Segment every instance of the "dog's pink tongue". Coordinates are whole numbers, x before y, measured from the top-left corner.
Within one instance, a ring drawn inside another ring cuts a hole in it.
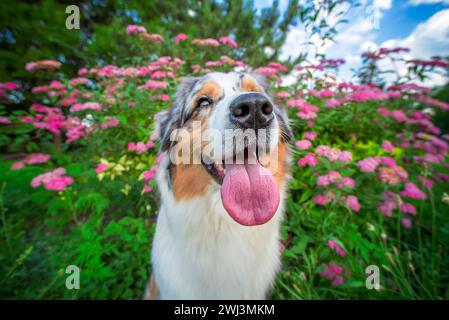
[[[279,193],[277,185],[270,171],[258,164],[226,164],[225,176],[221,188],[221,196],[224,207],[229,214],[234,220],[243,225],[250,226],[263,224],[267,222],[272,218],[278,207],[279,203]]]

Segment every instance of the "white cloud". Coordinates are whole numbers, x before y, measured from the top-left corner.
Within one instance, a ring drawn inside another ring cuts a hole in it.
[[[374,2],[374,6],[379,9],[382,10],[389,10],[392,6],[392,0],[375,0]]]
[[[409,4],[416,6],[419,5],[437,4],[438,3],[449,4],[449,0],[409,0]]]
[[[427,20],[421,23],[414,29],[410,35],[403,39],[391,39],[381,44],[381,47],[393,48],[394,47],[405,47],[410,49],[410,52],[403,56],[406,59],[428,59],[434,56],[445,56],[449,55],[449,8],[436,13]],[[447,79],[440,75],[435,75],[422,84],[429,86],[442,85],[446,83]],[[406,65],[402,64],[395,65],[396,67],[401,74],[406,74]],[[391,69],[391,64],[384,60],[381,67]]]

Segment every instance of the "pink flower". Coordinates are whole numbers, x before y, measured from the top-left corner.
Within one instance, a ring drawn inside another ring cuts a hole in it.
[[[18,84],[11,82],[7,82],[9,83],[0,83],[0,88],[5,88],[9,90],[15,90],[19,89],[19,85],[16,85]]]
[[[371,158],[366,158],[357,162],[357,164],[360,168],[362,172],[370,172],[375,171],[375,170],[379,164],[380,160],[376,157],[369,157]]]
[[[148,170],[144,172],[144,180],[147,181],[148,181],[154,178],[156,173],[156,170]]]
[[[302,150],[306,150],[310,148],[312,144],[309,140],[300,140],[296,142],[296,147],[297,145],[298,149]]]
[[[304,132],[303,134],[304,138],[309,140],[312,141],[316,139],[317,135],[317,133],[315,132]]]
[[[291,96],[290,93],[286,92],[287,91],[283,91],[281,92],[277,92],[274,94],[277,98],[282,99],[289,98]]]
[[[192,40],[192,44],[197,45],[204,46],[208,46],[217,47],[221,44],[216,40],[211,38],[206,38],[208,39],[196,39]]]
[[[101,124],[101,129],[104,130],[108,128],[118,126],[120,122],[119,123],[119,119],[112,117],[108,117],[105,123]]]
[[[158,100],[166,102],[170,101],[170,97],[166,94],[161,94],[158,96]]]
[[[96,168],[96,170],[95,170],[97,174],[101,173],[108,169],[108,165],[105,163],[99,163]]]
[[[179,33],[175,38],[175,43],[177,44],[181,41],[183,41],[187,39],[188,37],[187,35],[183,33]]]
[[[258,73],[263,75],[267,77],[268,78],[275,78],[277,77],[278,69],[269,67],[260,67],[253,70],[254,73]]]
[[[145,144],[148,149],[153,148],[155,145],[155,143],[151,140],[150,140]]]
[[[400,210],[405,213],[411,214],[412,215],[416,215],[416,210],[415,206],[409,203],[407,203],[403,202],[400,207]]]
[[[138,87],[139,90],[146,89],[153,89],[166,88],[168,87],[168,83],[163,81],[148,80],[144,85]]]
[[[269,62],[268,67],[274,68],[278,70],[283,72],[287,72],[288,71],[287,67],[286,67],[280,63],[278,62]]]
[[[399,176],[397,175],[395,170],[394,168],[386,167],[380,167],[379,170],[379,175],[378,173],[379,178],[382,182],[387,183],[391,185],[396,185],[401,181]]]
[[[334,240],[328,240],[327,243],[328,247],[333,250],[337,252],[337,254],[341,256],[341,257],[345,257],[346,255],[346,253],[342,247]]]
[[[340,181],[335,184],[339,187],[343,187],[354,188],[355,184],[355,182],[352,178],[348,177],[343,177]]]
[[[136,147],[135,151],[138,153],[143,153],[147,151],[148,149],[146,145],[144,145],[146,144],[142,142],[138,142],[136,143]]]
[[[26,63],[25,69],[29,72],[33,72],[41,70],[53,70],[58,69],[62,66],[61,62],[52,60],[43,60],[39,61]]]
[[[342,177],[340,173],[336,171],[331,171],[326,175],[318,176],[317,179],[317,185],[320,186],[327,186],[338,181],[341,181]]]
[[[350,195],[346,198],[345,203],[346,205],[354,211],[357,212],[359,212],[360,208],[360,205],[357,197],[353,195]]]
[[[38,186],[43,184],[47,190],[58,191],[62,191],[69,185],[73,183],[73,179],[71,177],[65,176],[66,170],[63,168],[58,168],[54,170],[40,175],[36,177],[32,180],[31,185],[34,188],[38,187]]]
[[[78,71],[78,75],[81,76],[85,75],[89,73],[89,70],[85,68],[80,69]]]
[[[308,165],[311,166],[315,166],[317,162],[317,159],[313,153],[308,153],[307,155],[303,157],[298,161],[298,165],[301,167],[304,167]]]
[[[128,25],[127,28],[127,33],[131,35],[137,34],[140,33],[146,33],[147,31],[145,27],[136,25]]]
[[[311,119],[315,119],[317,116],[318,115],[314,112],[304,112],[302,111],[297,113],[298,118],[306,120]]]
[[[318,176],[317,179],[317,185],[320,186],[328,186],[330,183],[328,175],[321,175],[323,176]]]
[[[145,183],[143,190],[144,193],[148,193],[152,191],[153,190],[152,187],[146,184]]]
[[[326,101],[326,107],[331,108],[335,108],[341,105],[342,102],[338,99],[330,99]]]
[[[343,284],[344,283],[344,279],[342,275],[343,269],[338,265],[334,263],[330,263],[330,264],[325,266],[324,270],[320,273],[321,276],[331,281],[332,286],[338,286]]]
[[[412,220],[408,218],[405,218],[405,217],[401,219],[402,225],[406,228],[408,229],[412,227]]]
[[[379,209],[383,215],[390,217],[392,216],[392,211],[397,208],[398,205],[397,196],[396,194],[390,191],[388,191],[383,193],[384,198],[384,202],[379,206]]]
[[[44,182],[44,186],[47,190],[58,191],[62,191],[69,185],[73,183],[73,179],[71,177],[67,177],[65,176],[63,177],[57,177],[45,183]]]
[[[384,141],[382,144],[382,148],[390,152],[394,152],[394,147],[392,143],[388,141]]]
[[[402,197],[408,197],[412,199],[419,200],[424,200],[427,198],[426,194],[419,189],[415,184],[411,183],[406,183],[404,189],[405,190],[400,193]]]
[[[101,111],[102,109],[101,105],[99,103],[93,102],[86,102],[88,103],[81,104],[77,103],[73,105],[72,106],[70,109],[71,112],[74,112],[86,110],[96,110]]]
[[[234,49],[237,48],[238,45],[237,44],[235,41],[228,37],[220,37],[219,40],[222,44],[226,45]]]
[[[421,176],[418,176],[418,180],[420,181],[424,188],[429,189],[431,189],[433,185],[433,181],[431,179],[427,179]]]
[[[158,133],[157,131],[153,131],[150,136],[150,139],[153,141],[158,139],[159,138]]]
[[[74,78],[69,81],[70,85],[75,86],[82,84],[85,84],[89,82],[89,79],[87,78],[81,77],[77,77],[79,78]]]
[[[331,193],[327,192],[325,193],[316,195],[313,199],[314,203],[321,206],[325,206],[326,204],[331,202],[335,199],[335,195]]]
[[[0,124],[11,124],[11,120],[7,117],[3,116],[0,116]]]
[[[352,161],[352,153],[348,151],[342,151],[338,157],[337,161],[342,161],[340,162],[348,163]]]
[[[50,160],[51,156],[47,154],[41,153],[34,153],[27,156],[23,159],[13,164],[11,168],[13,170],[17,170],[21,169],[26,165],[36,164],[40,163],[44,163]]]
[[[287,102],[287,106],[290,107],[294,107],[299,108],[307,103],[306,102],[304,99],[294,99],[296,100],[291,100]]]

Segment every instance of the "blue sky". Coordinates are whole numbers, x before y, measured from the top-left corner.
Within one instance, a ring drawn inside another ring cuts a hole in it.
[[[321,52],[326,54],[330,58],[345,58],[347,62],[340,75],[343,80],[350,80],[351,74],[350,69],[360,67],[360,54],[369,49],[376,49],[380,47],[388,47],[403,46],[411,48],[411,52],[403,56],[407,59],[416,58],[429,58],[434,55],[449,55],[449,0],[360,0],[362,4],[359,8],[350,10],[348,15],[349,23],[340,26],[339,33],[335,39],[335,43],[330,43],[322,48]],[[282,50],[281,58],[298,55],[301,50],[310,52],[310,48],[303,47],[302,43],[307,40],[307,35],[299,25],[291,29],[288,34],[286,44]],[[446,79],[437,76],[427,81],[426,85],[436,85],[444,83]],[[267,0],[254,0],[256,10],[270,5],[271,1]],[[280,10],[285,10],[288,0],[280,0]],[[372,16],[373,8],[377,12],[379,19],[373,20]],[[390,66],[384,63],[383,68],[387,70]],[[405,73],[405,67],[401,66],[400,71]]]

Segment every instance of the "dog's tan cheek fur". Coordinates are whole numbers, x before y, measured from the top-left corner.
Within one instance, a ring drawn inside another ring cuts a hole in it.
[[[250,77],[246,76],[242,79],[240,91],[241,90],[243,92],[262,92],[262,90],[258,85],[256,80]]]
[[[211,181],[211,177],[204,168],[202,164],[181,164],[174,166],[172,173],[172,181],[174,198],[178,202],[188,200],[197,197],[204,196],[207,192],[208,186]],[[201,121],[201,135],[207,129],[210,117],[210,111],[209,113],[197,115],[193,120],[197,121]],[[191,140],[190,150],[194,150],[193,139]],[[203,141],[200,148],[204,148],[204,142]],[[193,135],[193,129],[190,134],[191,138]],[[193,160],[193,155],[191,155],[191,163]]]

